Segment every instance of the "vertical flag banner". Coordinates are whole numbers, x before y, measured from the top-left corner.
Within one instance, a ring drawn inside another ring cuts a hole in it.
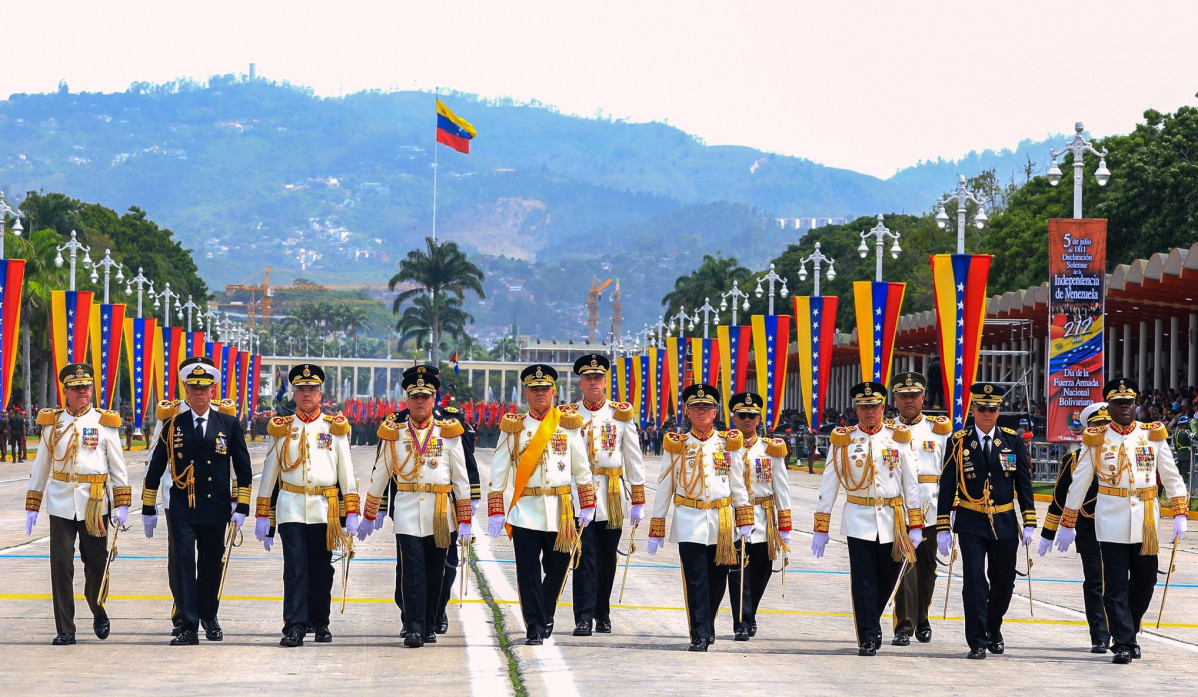
[[[858,344],[863,380],[873,380],[888,386],[892,367],[892,356],[898,321],[905,289],[905,283],[858,281],[853,283],[858,337]]]
[[[51,343],[54,366],[54,379],[57,389],[58,403],[63,405],[64,401],[61,383],[56,380],[60,370],[69,363],[86,361],[93,292],[88,291],[51,291]]]
[[[686,343],[685,338],[669,336],[666,340],[668,360],[671,371],[670,390],[670,400],[675,410],[675,419],[678,426],[682,425],[683,410],[679,401],[679,394],[684,385]]]
[[[25,260],[0,260],[0,409],[8,409],[11,395],[12,381],[15,370],[21,310],[21,305]],[[31,403],[28,397],[31,390],[26,385],[26,409],[31,408]]]
[[[630,398],[629,389],[629,381],[627,357],[617,356],[614,361],[613,366],[613,372],[615,376],[614,400],[621,402],[627,402]]]
[[[242,351],[237,354],[237,392],[236,397],[238,418],[243,418],[247,412],[248,373],[251,356],[246,352]]]
[[[134,416],[134,426],[139,432],[144,423],[145,414],[153,396],[153,382],[151,378],[151,370],[153,359],[154,338],[156,334],[156,320],[152,318],[126,318],[124,324],[124,338],[127,349],[126,353],[129,370],[131,394],[131,403]]]
[[[638,385],[637,404],[640,417],[639,421],[642,429],[646,427],[651,419],[652,414],[653,396],[652,368],[650,355],[637,355],[638,363],[637,369]]]
[[[1107,223],[1106,219],[1049,219],[1049,371],[1047,389],[1047,437],[1050,442],[1079,441],[1069,427],[1079,419],[1081,409],[1101,399],[1104,382],[1104,330]]]
[[[800,389],[808,426],[813,431],[818,431],[823,411],[828,387],[835,340],[835,320],[838,309],[838,296],[795,296],[793,301],[799,368]]]
[[[618,392],[616,385],[616,380],[617,364],[618,358],[612,357],[610,360],[610,365],[607,376],[605,387],[606,396],[608,400],[617,400]],[[489,385],[487,397],[490,402]]]
[[[654,425],[660,428],[666,419],[669,401],[669,396],[667,361],[667,354],[665,348],[650,348],[650,354],[654,372],[655,398]]]
[[[702,383],[714,386],[719,374],[719,361],[720,357],[717,339],[690,338],[693,376],[692,384]]]
[[[186,340],[185,357],[193,357],[205,355],[205,334],[201,331],[186,332]]]
[[[723,408],[725,423],[731,424],[731,415],[727,406],[730,397],[734,394],[745,390],[751,341],[752,326],[718,326],[717,331],[720,365],[720,387],[724,403]]]
[[[221,372],[223,358],[223,343],[219,342],[206,342],[204,345],[204,351],[203,355],[213,360],[216,368],[221,373],[223,378],[223,372]]]
[[[156,355],[156,360],[161,360],[163,368],[162,379],[162,390],[163,399],[173,400],[178,398],[178,371],[184,347],[183,331],[182,327],[161,327],[160,355]]]
[[[257,413],[258,402],[260,387],[261,363],[262,355],[253,355],[249,365],[248,385],[249,409],[251,417]]]
[[[477,135],[475,127],[451,111],[441,100],[437,98],[436,103],[437,125],[436,142],[450,147],[455,150],[464,154],[469,154],[470,141]]]
[[[930,256],[932,269],[944,397],[946,408],[956,430],[963,429],[970,402],[970,389],[975,378],[980,352],[982,334],[986,311],[986,286],[992,257],[988,255],[940,254]]]
[[[780,418],[785,390],[787,361],[789,345],[790,319],[789,315],[753,315],[752,320],[753,345],[756,362],[757,391],[765,401],[765,413],[762,420],[768,434],[777,428]]]
[[[221,377],[221,385],[219,391],[221,399],[234,399],[236,392],[236,380],[237,378],[236,367],[237,356],[239,351],[235,346],[229,345],[222,346]]]
[[[125,304],[93,304],[90,334],[91,360],[96,378],[95,401],[101,408],[110,409],[113,401],[121,352],[125,310]]]

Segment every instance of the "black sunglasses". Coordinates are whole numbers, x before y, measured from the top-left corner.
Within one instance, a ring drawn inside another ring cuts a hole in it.
[[[981,412],[997,412],[999,408],[996,406],[975,406],[974,408]]]

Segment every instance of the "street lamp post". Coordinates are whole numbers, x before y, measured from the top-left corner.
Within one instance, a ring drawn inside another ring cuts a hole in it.
[[[965,254],[965,230],[966,204],[971,201],[978,206],[978,211],[974,218],[974,224],[979,229],[983,228],[988,219],[984,207],[986,200],[985,196],[975,194],[967,190],[965,186],[966,180],[963,174],[958,176],[958,187],[956,191],[940,199],[939,206],[935,219],[941,229],[945,228],[949,219],[944,206],[955,199],[957,206],[957,254]]]
[[[820,276],[821,266],[824,262],[828,263],[828,269],[826,273],[827,280],[832,281],[836,277],[836,273],[834,269],[834,260],[824,255],[820,250],[821,244],[816,241],[813,253],[807,257],[800,260],[801,266],[798,275],[801,282],[805,281],[807,277],[806,263],[812,262],[814,271],[814,296],[820,296]]]
[[[76,231],[72,230],[70,238],[65,244],[57,247],[57,254],[54,262],[57,267],[62,268],[64,261],[62,253],[65,250],[69,251],[69,261],[70,271],[69,290],[74,291],[76,282],[75,280],[76,260],[78,251],[84,251],[84,256],[83,263],[85,267],[90,267],[92,263],[90,257],[90,248],[78,241]]]
[[[694,322],[686,312],[684,306],[680,306],[679,312],[669,318],[667,328],[667,337],[675,330],[675,323],[677,323],[677,330],[680,338],[682,337],[684,329],[688,331],[693,331],[694,327]]]
[[[14,235],[20,237],[23,230],[19,216],[19,212],[8,204],[5,198],[3,191],[0,191],[0,260],[5,259],[4,244],[7,227],[6,216],[11,214],[15,219],[12,231]]]
[[[216,319],[220,316],[213,308],[209,307],[207,311],[202,315],[205,322],[205,332],[208,337],[210,337],[210,340],[214,340],[212,333],[212,320]]]
[[[860,232],[861,241],[858,251],[861,258],[865,258],[869,252],[866,240],[870,237],[876,237],[876,282],[882,282],[882,268],[883,250],[886,238],[890,238],[894,240],[893,244],[889,251],[895,260],[902,251],[898,242],[900,235],[887,229],[883,223],[883,214],[877,214],[877,226],[867,232]]]
[[[193,312],[201,308],[193,302],[193,296],[189,294],[187,303],[183,304],[180,308],[181,311],[186,309],[187,315],[187,330],[190,334],[193,328]]]
[[[749,311],[749,293],[740,290],[738,286],[738,281],[734,280],[732,289],[722,294],[720,309],[722,311],[727,311],[728,307],[728,298],[732,298],[731,310],[732,314],[732,326],[737,326],[738,308],[738,301],[743,300],[742,310]]]
[[[127,280],[125,291],[126,295],[133,293],[133,286],[137,286],[137,318],[142,317],[142,307],[143,287],[147,285],[151,286],[150,292],[153,293],[152,286],[152,282],[144,276],[143,270],[140,266],[137,274],[134,278]]]
[[[718,310],[710,304],[709,298],[705,298],[705,304],[696,310],[693,320],[694,324],[699,322],[700,313],[702,313],[703,336],[704,340],[709,338],[709,324],[719,325]]]
[[[657,322],[649,327],[654,331],[656,339],[656,346],[660,349],[665,347],[665,338],[667,335],[668,327],[663,318],[659,318]]]
[[[123,274],[123,265],[110,257],[110,250],[105,249],[104,258],[92,265],[91,281],[94,283],[98,282],[99,277],[96,268],[103,267],[104,281],[104,304],[109,304],[110,274],[113,267],[117,269],[115,280],[119,283],[125,280]]]
[[[1075,122],[1075,138],[1059,153],[1055,148],[1051,148],[1052,165],[1046,174],[1052,186],[1057,186],[1063,176],[1057,162],[1058,158],[1069,152],[1073,154],[1074,183],[1074,207],[1073,218],[1077,219],[1082,218],[1082,193],[1084,154],[1088,152],[1100,157],[1100,162],[1095,174],[1095,179],[1099,186],[1105,186],[1110,177],[1110,173],[1106,166],[1105,157],[1109,151],[1105,148],[1099,152],[1082,135],[1084,127],[1082,122]]]
[[[179,294],[172,291],[168,281],[164,286],[164,290],[155,296],[155,300],[154,307],[157,308],[161,306],[159,299],[165,300],[164,317],[164,327],[170,327],[172,299],[176,299],[181,298]],[[178,314],[179,319],[182,319],[182,313],[179,309]]]
[[[758,279],[755,294],[758,298],[762,297],[763,293],[762,281],[768,281],[768,294],[769,298],[768,305],[768,314],[774,315],[775,281],[781,281],[780,297],[785,298],[788,292],[786,279],[775,272],[775,264],[771,263],[769,271],[766,275]]]

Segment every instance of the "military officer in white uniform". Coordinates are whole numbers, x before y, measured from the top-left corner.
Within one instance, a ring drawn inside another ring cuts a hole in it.
[[[1112,423],[1104,427],[1087,428],[1082,437],[1082,450],[1077,462],[1056,537],[1058,550],[1066,551],[1075,538],[1077,518],[1093,478],[1097,477],[1099,484],[1094,513],[1095,532],[1102,553],[1103,603],[1112,641],[1113,663],[1125,664],[1142,655],[1136,639],[1143,616],[1150,604],[1157,579],[1159,545],[1156,514],[1158,494],[1158,476],[1168,495],[1173,522],[1169,538],[1175,545],[1187,532],[1188,495],[1167,440],[1167,430],[1161,422],[1142,423],[1133,419],[1138,386],[1131,378],[1114,378],[1103,389]]]
[[[66,409],[42,409],[37,416],[37,423],[42,426],[41,445],[34,460],[26,498],[26,533],[30,535],[44,502],[50,518],[50,559],[52,595],[57,634],[51,644],[58,645],[75,644],[74,559],[76,537],[85,575],[84,595],[93,613],[93,628],[98,639],[106,639],[110,632],[110,620],[99,598],[107,556],[107,522],[121,527],[127,519],[131,496],[119,433],[121,418],[117,412],[92,408],[93,370],[87,363],[73,363],[64,367],[58,375],[64,389]]]
[[[780,557],[785,558],[788,547],[792,524],[790,495],[786,464],[786,444],[780,439],[759,437],[758,432],[765,404],[762,396],[751,392],[733,394],[729,402],[734,427],[744,436],[744,478],[754,510],[754,528],[747,545],[748,560],[746,582],[742,589],[740,569],[734,570],[727,576],[736,641],[746,641],[757,634],[756,612],[772,575],[773,562]]]
[[[881,383],[869,381],[856,384],[850,392],[859,423],[852,428],[838,427],[832,433],[815,517],[812,550],[816,557],[822,557],[828,540],[831,514],[841,487],[845,490],[847,499],[842,514],[841,533],[847,536],[855,624],[860,656],[874,656],[881,644],[880,618],[898,579],[903,560],[914,563],[914,547],[924,538],[920,491],[915,467],[908,446],[911,431],[901,424],[885,425],[882,420],[886,389]]]
[[[754,510],[744,479],[743,435],[735,429],[724,432],[716,431],[714,422],[720,399],[719,392],[711,385],[699,383],[687,387],[680,396],[691,429],[685,434],[666,433],[662,444],[669,464],[663,464],[654,503],[648,541],[648,552],[653,556],[663,546],[666,532],[666,517],[673,505],[670,541],[678,543],[691,643],[687,651],[705,652],[715,640],[714,619],[724,594],[729,568],[737,564],[736,540],[749,539],[754,527]]]
[[[596,505],[592,477],[580,428],[583,420],[575,411],[563,411],[553,406],[556,369],[544,364],[533,364],[521,371],[524,398],[530,408],[526,414],[506,414],[499,425],[503,435],[495,453],[488,486],[488,533],[496,538],[506,529],[513,542],[521,609],[526,628],[526,645],[540,645],[552,632],[556,604],[563,588],[567,570],[579,542],[571,491],[576,486],[580,505],[579,518],[584,529],[593,519]]]
[[[276,527],[282,542],[284,566],[283,635],[279,646],[299,647],[310,630],[319,644],[333,641],[329,623],[334,572],[331,562],[333,550],[347,553],[351,544],[342,528],[342,518],[348,534],[356,533],[359,523],[359,498],[354,489],[349,441],[350,425],[342,414],[324,415],[320,407],[325,373],[320,366],[306,363],[291,367],[288,378],[293,388],[296,410],[293,415],[273,417],[268,424],[268,447],[256,501],[256,536],[269,552],[273,542],[272,528]]]
[[[421,364],[404,371],[401,383],[407,394],[409,411],[407,420],[400,422],[390,414],[378,428],[380,444],[366,499],[364,514],[368,522],[359,528],[359,539],[365,539],[375,528],[374,524],[390,481],[395,481],[395,497],[391,508],[398,552],[402,559],[401,588],[406,625],[405,645],[414,649],[437,641],[434,624],[438,610],[446,557],[451,543],[451,532],[456,529],[459,539],[469,539],[471,524],[470,484],[461,438],[464,431],[461,422],[453,419],[435,420],[433,412],[440,377]],[[449,503],[456,496],[456,508]]]
[[[611,633],[610,600],[618,564],[617,551],[625,518],[630,518],[634,529],[642,519],[645,499],[643,458],[632,405],[606,400],[605,388],[611,363],[604,355],[588,354],[578,359],[572,368],[578,377],[583,398],[569,407],[582,418],[582,436],[590,465],[596,497],[594,521],[583,529],[581,540],[581,559],[572,581],[575,624],[573,636],[591,636],[592,628],[601,633]]]
[[[892,378],[890,392],[899,411],[897,422],[909,428],[911,438],[904,446],[915,466],[919,484],[922,517],[926,521],[935,521],[940,474],[943,466],[945,444],[953,429],[951,420],[946,416],[931,417],[923,415],[927,378],[918,372],[902,372]],[[915,545],[916,560],[900,580],[894,606],[894,635],[890,644],[897,646],[908,646],[912,633],[920,643],[930,642],[932,633],[928,615],[936,580],[936,529],[929,525],[923,528],[923,539]]]

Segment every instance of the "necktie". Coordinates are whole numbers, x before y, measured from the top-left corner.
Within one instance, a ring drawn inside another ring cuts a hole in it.
[[[987,435],[984,438],[984,455],[988,465],[992,462],[992,457],[991,436]]]
[[[196,423],[195,427],[196,433],[197,438],[202,440],[204,437],[204,418],[201,417],[196,419]]]

